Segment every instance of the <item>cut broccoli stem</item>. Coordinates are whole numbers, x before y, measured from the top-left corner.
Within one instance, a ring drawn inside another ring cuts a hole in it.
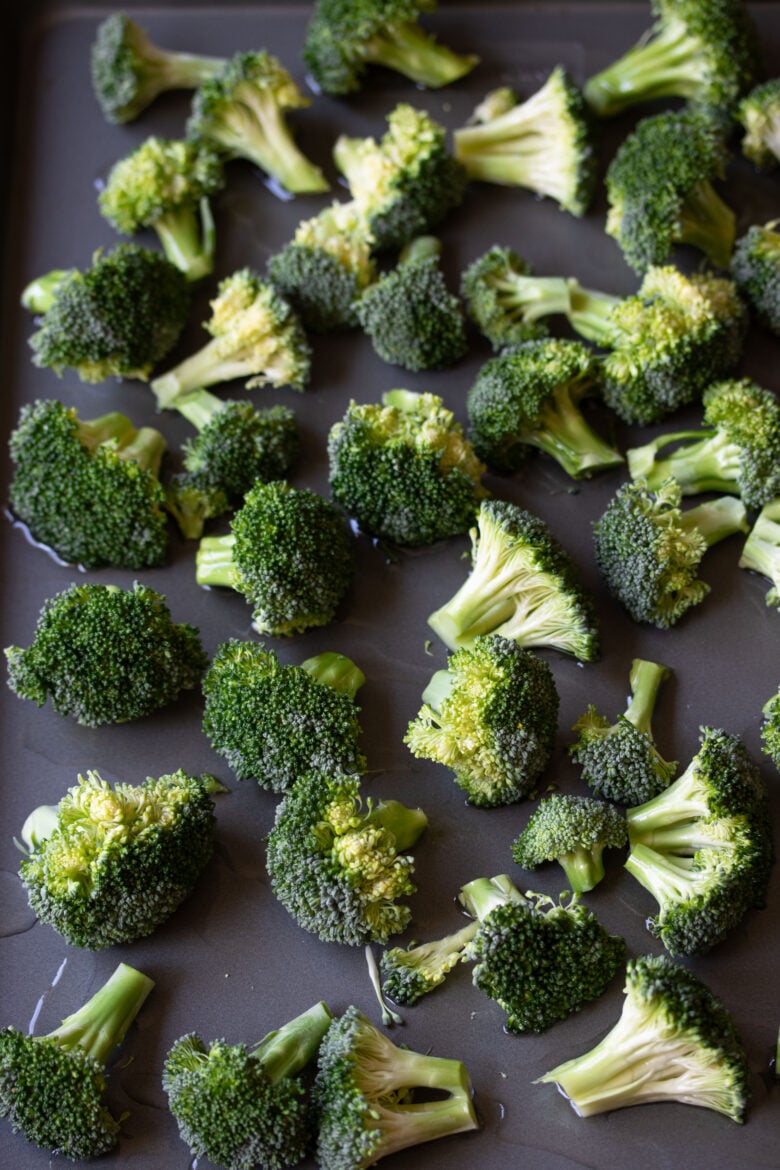
[[[532,323],[548,316],[559,314],[568,314],[571,306],[571,298],[569,281],[560,277],[543,277],[525,276],[518,273],[512,276],[490,277],[489,282],[496,292],[502,309],[510,320]]]
[[[681,513],[680,524],[683,529],[688,531],[697,530],[704,539],[708,548],[738,532],[747,532],[749,528],[746,510],[740,499],[732,496],[726,496],[713,501],[709,501]]]
[[[593,430],[577,404],[577,384],[573,382],[557,389],[540,411],[535,426],[524,433],[524,442],[543,451],[555,459],[567,474],[574,478],[579,478],[589,475],[594,469],[601,470],[620,465],[624,462],[623,456]],[[591,384],[587,377],[581,381],[586,386]]]
[[[360,55],[366,62],[391,69],[418,84],[432,88],[439,88],[457,80],[471,71],[478,62],[477,56],[458,54],[438,42],[414,22],[397,22],[386,26],[361,45]]]
[[[225,534],[201,537],[196,555],[196,583],[202,586],[212,587],[216,586],[237,589],[239,580],[239,573],[233,557],[233,550],[235,543],[235,534],[231,532]]]
[[[585,339],[605,347],[611,347],[612,334],[611,315],[613,309],[622,302],[623,298],[606,294],[601,292],[582,288],[576,280],[569,280],[567,284],[570,306],[567,313],[568,319],[573,328]]]
[[[695,494],[711,491],[735,491],[741,468],[742,448],[730,438],[725,428],[720,427],[713,433],[699,430],[683,431],[665,435],[656,440],[627,452],[628,469],[633,479],[644,478],[652,491],[671,475],[682,487],[685,494]],[[656,459],[657,452],[676,443],[685,444],[665,458]]]
[[[214,416],[224,408],[224,401],[201,386],[174,398],[176,399],[170,404],[200,432],[210,423]]]
[[[325,1002],[321,1001],[288,1022],[280,1028],[268,1033],[251,1051],[252,1058],[258,1060],[271,1082],[275,1084],[286,1078],[295,1076],[312,1061],[332,1020],[332,1015]]]
[[[150,386],[161,409],[178,408],[177,400],[181,396],[202,387],[206,387],[240,378],[246,379],[256,373],[256,361],[253,355],[243,359],[239,356],[223,358],[218,355],[225,342],[221,337],[214,337],[198,351],[182,361],[171,371],[154,379]],[[266,373],[270,375],[270,369],[266,368]]]
[[[165,439],[159,431],[150,427],[135,428],[129,418],[120,412],[111,412],[91,420],[77,420],[76,437],[85,448],[93,450],[104,444],[108,445],[123,459],[136,462],[143,468],[152,471],[155,476],[159,473],[162,458],[167,446]]]
[[[644,659],[637,658],[633,660],[629,678],[631,697],[623,716],[629,720],[638,731],[652,739],[652,717],[661,683],[669,676],[670,671],[666,666]]]
[[[412,809],[395,800],[383,800],[371,805],[368,815],[361,820],[361,827],[371,826],[391,832],[394,837],[394,847],[397,854],[401,854],[414,846],[427,826],[427,818],[420,808]]]
[[[484,878],[475,879],[461,887],[458,898],[465,911],[482,923],[493,910],[512,901],[526,901],[523,896],[509,877],[503,874],[490,879]]]
[[[155,220],[154,227],[159,237],[166,257],[193,282],[212,273],[216,239],[216,232],[209,198],[205,196],[200,199],[198,209],[188,206],[179,208]]]
[[[282,109],[275,100],[265,100],[242,89],[241,98],[249,107],[257,123],[257,130],[243,116],[232,126],[230,116],[220,123],[220,144],[227,149],[233,148],[239,156],[254,162],[264,173],[273,176],[287,191],[299,194],[325,192],[330,187],[320,168],[308,159],[298,147],[292,137]]]
[[[383,1137],[381,1149],[383,1158],[402,1149],[474,1128],[475,1117],[471,1097],[471,1082],[462,1061],[418,1053],[398,1048],[386,1073],[387,1080],[386,1091],[390,1095],[404,1088],[439,1090],[448,1094],[446,1098],[406,1103],[394,1100],[388,1109],[378,1101],[372,1107],[379,1115],[377,1125],[381,1127]],[[381,1068],[377,1068],[375,1076],[381,1082],[383,1078]]]
[[[780,499],[774,499],[764,506],[748,535],[739,560],[739,567],[758,572],[773,583],[766,595],[766,605],[780,606]]]
[[[349,658],[336,652],[323,652],[302,662],[301,666],[316,682],[328,686],[333,690],[347,695],[354,700],[359,689],[365,682],[365,675]]]
[[[691,245],[704,253],[717,267],[728,269],[733,251],[736,227],[735,213],[718,195],[711,183],[705,182],[695,187],[686,198],[682,207],[677,237],[680,243]]]
[[[58,827],[59,823],[59,805],[41,805],[34,809],[26,818],[20,833],[23,851],[29,854],[39,848],[43,842],[47,840]]]
[[[413,263],[424,259],[440,257],[442,252],[442,243],[437,237],[430,235],[417,236],[407,243],[401,250],[398,263]]]
[[[35,279],[26,286],[20,298],[22,306],[31,312],[38,314],[45,314],[52,306],[56,300],[58,290],[64,279],[69,276],[72,270],[64,269],[57,269]]]
[[[106,983],[78,1010],[64,1019],[59,1027],[47,1035],[66,1050],[79,1048],[101,1065],[105,1064],[112,1050],[120,1043],[154,985],[152,980],[127,964],[121,963]]]
[[[624,867],[660,905],[683,903],[695,898],[698,886],[704,893],[710,886],[713,878],[706,869],[695,869],[693,857],[683,857],[678,854],[666,854],[639,840],[632,846]]]

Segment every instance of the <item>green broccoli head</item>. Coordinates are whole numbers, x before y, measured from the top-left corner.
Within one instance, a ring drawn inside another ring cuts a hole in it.
[[[548,328],[541,318],[549,315],[569,313],[570,305],[569,282],[563,278],[535,277],[530,265],[509,247],[494,245],[465,268],[461,278],[461,296],[465,302],[467,314],[496,351],[547,336]]]
[[[604,877],[604,849],[625,847],[628,841],[625,815],[611,803],[590,797],[553,792],[541,800],[532,813],[524,829],[512,844],[512,855],[517,864],[532,871],[546,862],[557,861],[563,869],[570,886],[575,894],[581,894],[594,888]]]
[[[774,170],[780,160],[780,78],[773,78],[758,83],[744,96],[737,109],[737,118],[744,131],[741,147],[744,156],[762,170]]]
[[[396,390],[385,393],[381,403],[359,405],[351,402],[343,419],[332,427],[328,438],[329,480],[334,499],[371,535],[405,546],[423,546],[467,530],[473,520],[480,500],[488,493],[480,482],[484,469],[452,413],[435,394]]]
[[[423,996],[440,987],[453,969],[468,959],[468,945],[473,938],[479,924],[475,921],[469,923],[458,931],[435,941],[426,943],[412,943],[407,947],[392,947],[383,951],[380,963],[382,977],[382,993],[397,1004],[411,1006]]]
[[[181,691],[195,688],[208,662],[196,628],[186,623],[174,623],[163,596],[140,582],[125,590],[113,585],[77,583],[46,600],[40,613],[33,641],[27,648],[7,647],[8,684],[17,695],[42,707],[50,696],[56,712],[89,727],[141,718],[176,700]]]
[[[748,534],[738,563],[740,567],[762,574],[771,584],[765,598],[766,604],[773,607],[780,607],[780,499],[775,498],[766,503],[756,518]]]
[[[763,225],[753,225],[737,240],[731,260],[730,273],[740,291],[761,323],[776,335],[780,335],[780,233],[777,220]]]

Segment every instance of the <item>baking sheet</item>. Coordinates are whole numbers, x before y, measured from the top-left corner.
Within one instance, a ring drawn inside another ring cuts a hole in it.
[[[238,784],[202,734],[197,693],[135,724],[87,730],[0,689],[3,767],[0,845],[0,959],[3,1022],[47,1032],[97,988],[122,960],[155,978],[156,987],[113,1064],[110,1098],[116,1114],[128,1111],[119,1148],[103,1164],[153,1170],[190,1164],[160,1088],[160,1067],[171,1042],[186,1031],[251,1042],[322,997],[336,1014],[353,1002],[379,1022],[362,950],[326,944],[300,930],[273,899],[265,872],[263,839],[273,821],[276,798],[250,783]],[[776,975],[780,958],[780,893],[774,872],[767,910],[751,913],[722,947],[688,963],[729,1006],[744,1042],[751,1065],[753,1102],[745,1127],[707,1111],[676,1105],[643,1106],[582,1121],[551,1085],[533,1085],[534,1078],[595,1043],[617,1018],[623,1001],[619,977],[602,999],[540,1036],[508,1036],[502,1030],[503,1012],[473,987],[464,965],[441,990],[404,1012],[405,1025],[391,1033],[396,1043],[464,1060],[473,1081],[483,1129],[399,1154],[393,1165],[430,1170],[522,1165],[544,1170],[631,1165],[755,1168],[777,1166],[778,1089],[770,1065],[780,1014]],[[96,188],[112,165],[149,134],[180,135],[190,106],[187,94],[165,95],[139,120],[121,128],[104,123],[91,91],[87,60],[95,27],[112,8],[42,3],[22,40],[14,154],[5,176],[10,188],[2,310],[3,434],[9,434],[23,401],[57,396],[87,417],[115,408],[164,431],[173,452],[191,431],[183,418],[156,415],[150,393],[138,382],[89,386],[32,366],[27,341],[34,327],[17,300],[26,281],[54,267],[87,266],[94,249],[119,242],[96,208]],[[349,654],[368,677],[359,697],[369,769],[364,791],[423,806],[431,825],[415,851],[418,892],[411,901],[414,923],[403,939],[439,937],[458,924],[453,898],[466,880],[505,871],[521,885],[557,895],[563,883],[555,866],[523,875],[508,850],[534,806],[529,802],[493,811],[468,808],[446,769],[411,757],[401,740],[429,677],[447,658],[424,621],[464,580],[466,537],[390,558],[368,538],[357,536],[358,580],[334,624],[284,640],[268,640],[283,661],[298,662],[326,648]],[[656,736],[665,757],[687,761],[697,749],[699,725],[721,726],[744,737],[767,779],[777,817],[777,774],[759,748],[760,707],[777,686],[780,615],[763,604],[767,582],[738,568],[739,538],[712,549],[702,567],[713,593],[670,632],[638,627],[608,598],[594,565],[590,528],[625,475],[619,470],[576,486],[541,456],[512,478],[486,477],[492,491],[541,515],[576,559],[598,605],[603,658],[589,666],[546,652],[562,698],[558,746],[546,779],[566,791],[584,791],[566,753],[570,727],[590,701],[609,715],[623,710],[632,656],[666,662],[674,673],[657,703]],[[11,841],[32,806],[55,801],[87,768],[132,783],[179,768],[216,773],[232,790],[219,801],[217,854],[190,901],[147,941],[95,954],[68,947],[50,928],[35,923],[16,875],[19,857]],[[373,73],[363,93],[347,100],[319,98],[293,118],[302,148],[328,172],[332,195],[281,201],[247,163],[230,163],[226,188],[216,201],[217,272],[198,292],[189,330],[169,363],[202,345],[201,325],[217,280],[245,264],[257,268],[340,189],[329,151],[337,133],[382,134],[385,114],[400,100],[412,101],[452,128],[462,124],[486,90],[505,83],[529,95],[560,62],[581,82],[633,42],[649,21],[645,4],[582,3],[443,4],[426,22],[447,44],[480,52],[483,62],[471,76],[444,90],[427,93],[385,73]],[[603,197],[581,222],[525,192],[474,185],[440,232],[451,286],[467,263],[495,242],[513,246],[542,274],[571,274],[592,287],[629,294],[638,282],[603,229]],[[368,402],[397,386],[438,393],[464,424],[465,393],[491,351],[475,334],[467,358],[450,371],[413,375],[380,362],[362,335],[314,338],[313,382],[308,393],[255,391],[256,404],[286,403],[297,412],[305,447],[291,482],[328,494],[325,436],[351,399]],[[160,46],[219,55],[265,46],[305,83],[299,51],[311,4],[126,6]],[[167,595],[174,618],[198,625],[209,654],[228,637],[252,638],[248,605],[236,593],[200,590],[194,582],[194,546],[173,535],[170,564],[141,574],[92,570],[86,579],[128,585],[137,577]],[[7,521],[1,530],[2,645],[29,643],[42,601],[83,575],[56,562]],[[630,955],[661,951],[644,927],[655,905],[611,853],[604,883],[586,899],[609,930],[625,935]],[[780,181],[734,160],[723,192],[737,211],[739,232],[779,214]],[[778,391],[778,340],[753,329],[739,371]],[[1,1123],[0,1166],[34,1170],[51,1160]],[[770,74],[780,69],[780,5],[755,5]],[[624,448],[655,433],[628,429],[596,408],[592,419]],[[600,148],[604,165],[620,138],[648,107],[605,126]],[[697,424],[693,408],[659,430]]]

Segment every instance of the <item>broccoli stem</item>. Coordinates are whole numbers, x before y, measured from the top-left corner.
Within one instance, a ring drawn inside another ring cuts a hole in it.
[[[167,446],[165,439],[159,431],[150,427],[135,428],[131,421],[121,412],[110,412],[93,420],[79,420],[76,433],[81,444],[91,451],[104,444],[113,448],[120,458],[138,463],[143,468],[158,474],[163,456]]]
[[[105,1064],[111,1051],[120,1043],[154,985],[152,980],[127,964],[120,963],[108,981],[78,1010],[64,1019],[59,1027],[49,1034],[48,1039],[54,1039],[66,1050],[79,1048],[101,1065]]]
[[[26,818],[20,834],[22,845],[26,847],[24,851],[31,853],[40,847],[42,843],[46,841],[59,826],[59,805],[41,805],[34,809]]]
[[[719,428],[714,431],[683,431],[665,435],[627,453],[629,471],[633,479],[644,478],[651,491],[657,489],[664,480],[671,476],[682,486],[684,494],[696,494],[709,491],[736,492],[741,460],[741,448],[729,437],[724,429]],[[684,444],[665,458],[656,458],[658,452],[675,443]]]
[[[693,246],[706,254],[715,266],[728,270],[735,239],[735,213],[719,196],[710,182],[702,182],[687,197],[681,211],[678,241]]]
[[[345,656],[335,652],[323,652],[304,661],[301,666],[316,682],[328,686],[335,691],[346,694],[354,700],[359,689],[365,682],[365,675],[352,661]]]
[[[277,181],[292,194],[319,193],[329,190],[329,185],[321,170],[306,157],[294,142],[282,109],[273,97],[266,97],[248,84],[237,91],[232,106],[219,123],[218,142],[226,149],[253,162],[263,171]]]
[[[733,496],[726,496],[705,503],[681,513],[680,520],[681,527],[688,530],[697,529],[706,542],[708,548],[738,532],[748,533],[749,529],[746,510],[740,499]]]
[[[636,658],[632,663],[629,679],[631,697],[623,716],[630,721],[637,730],[652,740],[651,723],[660,685],[669,675],[669,670],[666,666],[647,660]]]
[[[573,850],[560,855],[557,859],[564,871],[573,894],[582,894],[593,889],[603,880],[605,873],[603,858],[603,850],[598,844],[587,848],[580,846]]]
[[[642,804],[626,810],[629,839],[632,846],[636,844],[650,844],[654,834],[666,831],[671,826],[681,824],[687,825],[697,818],[709,816],[709,803],[695,767],[689,767],[683,774],[661,793]]]
[[[408,242],[402,249],[399,255],[398,263],[414,263],[426,259],[439,257],[442,252],[442,243],[436,236],[427,235],[416,237]]]
[[[216,234],[208,197],[200,199],[198,211],[192,207],[182,207],[155,220],[154,227],[162,244],[165,256],[192,282],[210,274],[213,268]]]
[[[539,415],[533,428],[523,432],[523,441],[538,448],[553,457],[571,478],[579,478],[587,476],[596,470],[603,470],[624,463],[623,456],[598,435],[590,426],[575,401],[580,388],[590,384],[589,378],[580,383],[579,387],[572,384],[558,387],[550,397]]]
[[[318,1050],[321,1042],[332,1020],[332,1015],[325,1003],[320,1001],[305,1012],[294,1018],[281,1027],[267,1034],[252,1050],[251,1056],[260,1062],[265,1073],[274,1084],[285,1078],[294,1076],[311,1062]]]
[[[213,338],[198,351],[166,373],[152,380],[149,385],[161,409],[177,409],[177,398],[197,389],[240,378],[247,378],[256,372],[256,362],[249,357],[242,357],[240,353],[223,356],[221,352],[224,342],[222,338]]]
[[[361,44],[360,54],[367,63],[384,66],[421,85],[436,89],[464,76],[473,69],[479,59],[475,56],[458,54],[438,42],[414,22],[399,22],[384,26],[383,30]]]
[[[483,878],[476,879],[464,885],[459,892],[458,898],[465,911],[483,923],[493,910],[510,902],[526,901],[508,875],[498,875],[490,879]]]
[[[395,849],[400,853],[414,846],[427,826],[428,822],[426,814],[420,809],[412,809],[395,800],[382,800],[372,805],[368,814],[362,821],[362,826],[370,825],[390,831],[395,839]]]
[[[224,403],[221,399],[204,388],[199,387],[175,398],[171,405],[199,431],[203,430],[224,407]]]
[[[569,280],[568,285],[570,307],[567,316],[572,327],[584,338],[606,348],[612,346],[613,330],[610,319],[613,309],[621,302],[622,298],[597,291],[582,288],[576,280]]]
[[[225,59],[176,51],[164,50],[150,44],[146,43],[141,54],[144,66],[143,75],[147,84],[153,80],[162,90],[173,89],[195,89],[202,83],[217,75],[225,67]]]
[[[665,19],[663,26],[653,30],[649,39],[644,39],[604,70],[587,80],[584,87],[585,99],[594,111],[601,116],[613,115],[638,102],[673,96],[695,98],[701,83],[695,63],[701,49],[700,43],[689,35],[684,22],[672,19]]]
[[[382,1134],[381,1154],[383,1158],[400,1150],[465,1130],[475,1129],[478,1125],[471,1097],[471,1084],[465,1067],[461,1061],[396,1048],[387,1062],[372,1064],[370,1071],[372,1085],[376,1091],[376,1099],[372,1105],[372,1117]],[[438,1090],[450,1094],[445,1098],[419,1102],[403,1100],[406,1094],[420,1088]]]
[[[28,310],[37,314],[45,314],[52,306],[57,298],[57,293],[61,284],[70,274],[72,270],[64,269],[57,269],[35,279],[26,286],[21,295],[21,305]]]
[[[510,321],[531,323],[548,316],[558,314],[568,315],[571,307],[570,282],[564,278],[527,276],[519,274],[502,276],[491,276],[489,280],[490,286],[496,291],[502,309]]]
[[[766,604],[776,606],[780,605],[780,500],[776,499],[765,505],[748,535],[739,560],[739,566],[760,573],[773,583],[766,596]]]
[[[202,586],[219,586],[237,589],[239,580],[239,571],[233,559],[235,536],[232,532],[223,535],[203,537],[200,541],[196,555],[196,583]]]
[[[710,873],[693,868],[693,858],[663,853],[642,842],[638,842],[632,846],[624,867],[656,901],[660,906],[689,901],[696,896],[698,886],[708,887],[712,880]]]

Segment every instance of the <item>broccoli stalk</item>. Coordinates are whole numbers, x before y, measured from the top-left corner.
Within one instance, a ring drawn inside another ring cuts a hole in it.
[[[570,313],[571,304],[570,281],[560,277],[535,277],[528,263],[509,248],[495,245],[469,265],[461,277],[461,292],[469,316],[496,350],[545,336],[548,328],[540,320],[549,315]]]
[[[468,946],[480,926],[477,920],[468,923],[458,931],[432,942],[412,944],[408,947],[395,947],[384,950],[381,959],[381,968],[383,975],[382,992],[397,1004],[412,1005],[419,999],[441,985],[456,966],[468,959]]]
[[[761,574],[771,582],[771,587],[766,594],[766,605],[780,607],[780,499],[773,499],[764,505],[747,536],[738,564],[741,567]]]
[[[541,800],[531,815],[524,829],[512,844],[512,855],[517,864],[532,871],[545,862],[557,861],[563,869],[570,887],[576,895],[592,889],[603,880],[605,873],[603,855],[605,848],[621,848],[628,842],[625,816],[611,803],[584,796],[554,793]]]

